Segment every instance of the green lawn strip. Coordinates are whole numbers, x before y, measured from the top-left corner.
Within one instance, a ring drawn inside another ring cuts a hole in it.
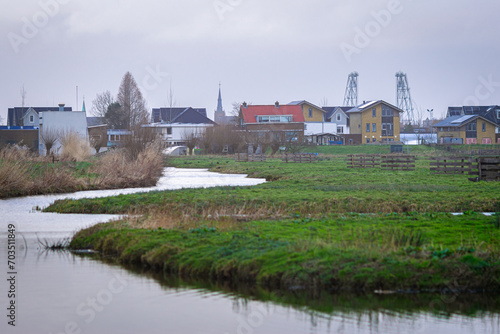
[[[176,210],[191,210],[194,204],[198,209],[213,207],[249,206],[255,209],[261,207],[280,208],[287,212],[313,213],[346,212],[418,212],[494,211],[500,200],[500,189],[497,182],[470,182],[467,175],[432,175],[429,170],[429,160],[423,156],[418,159],[416,171],[386,171],[378,169],[348,169],[343,158],[324,159],[315,163],[287,164],[275,159],[264,162],[248,163],[236,162],[226,157],[202,157],[173,158],[168,162],[173,165],[191,168],[196,167],[211,167],[211,170],[227,173],[246,173],[253,177],[264,178],[271,182],[252,187],[227,187],[203,189],[187,189],[120,196],[109,199],[100,199],[57,202],[46,210],[58,212],[117,213],[127,213],[129,209],[138,210],[166,206]]]
[[[70,247],[74,249],[93,248],[107,255],[114,255],[121,263],[136,264],[184,277],[208,279],[219,281],[254,283],[269,289],[299,287],[312,290],[318,289],[360,291],[386,290],[407,291],[432,291],[446,289],[471,290],[500,290],[500,262],[498,258],[500,231],[493,223],[493,217],[478,216],[462,216],[456,217],[444,214],[433,217],[426,215],[364,215],[351,214],[333,216],[320,220],[299,217],[281,221],[256,221],[242,224],[238,229],[222,230],[207,225],[188,230],[154,230],[132,229],[114,224],[103,224],[81,231],[74,237]]]

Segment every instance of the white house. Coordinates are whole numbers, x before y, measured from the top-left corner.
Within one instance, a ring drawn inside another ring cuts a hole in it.
[[[85,111],[64,111],[64,104],[59,104],[59,111],[47,111],[39,113],[39,155],[45,155],[46,151],[44,140],[43,138],[49,133],[55,134],[59,139],[62,135],[72,132],[77,134],[82,138],[88,141],[87,119]],[[60,140],[57,140],[52,148],[52,152],[59,152],[61,145]]]

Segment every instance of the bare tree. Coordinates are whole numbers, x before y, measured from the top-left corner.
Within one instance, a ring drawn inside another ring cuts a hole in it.
[[[99,135],[97,136],[92,136],[90,139],[90,143],[91,147],[95,149],[96,153],[97,154],[98,154],[101,148],[107,146],[107,138],[103,136]]]
[[[128,120],[128,124],[127,128],[130,129],[136,128],[142,124],[148,123],[149,117],[146,107],[146,103],[141,92],[140,91],[135,80],[130,72],[127,72],[124,76],[121,83],[117,97],[117,101],[121,106],[124,114]]]
[[[49,156],[53,153],[51,151],[56,142],[59,140],[60,134],[56,131],[52,129],[48,128],[42,128],[41,131],[41,138],[45,145],[46,151],[46,155]]]
[[[132,135],[126,136],[123,142],[123,147],[129,160],[132,161],[136,160],[140,153],[146,150],[147,146],[148,147],[157,141],[157,136],[153,129],[148,127],[142,127],[138,126],[132,131]]]
[[[183,140],[185,144],[188,148],[188,155],[192,155],[193,154],[193,150],[197,145],[200,140],[200,136],[198,133],[194,132],[190,131],[192,132],[185,132],[183,135]]]
[[[109,90],[108,90],[100,94],[97,94],[95,99],[92,102],[92,109],[91,111],[94,116],[99,117],[105,117],[106,113],[108,110],[109,106],[115,102],[113,97]]]
[[[323,107],[328,106],[328,101],[327,97],[323,97],[321,101],[321,106]]]

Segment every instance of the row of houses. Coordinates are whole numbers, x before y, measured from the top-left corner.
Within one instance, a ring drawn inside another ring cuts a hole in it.
[[[293,136],[303,138],[312,143],[321,145],[336,144],[367,144],[381,142],[392,142],[400,140],[400,116],[403,111],[387,102],[382,100],[365,102],[357,107],[319,107],[307,101],[294,101],[285,105],[280,105],[278,101],[273,105],[248,105],[244,102],[240,109],[239,125],[249,132],[264,134],[268,133],[285,132],[285,137],[289,138]]]
[[[237,130],[262,138],[280,137],[286,140],[306,140],[314,144],[322,145],[343,144],[350,145],[395,142],[401,141],[400,128],[403,110],[383,100],[365,101],[357,107],[338,106],[320,107],[305,100],[293,101],[287,104],[255,105],[243,103],[240,107],[238,116],[227,116],[222,106],[221,92],[219,87],[218,103],[214,114],[215,122],[208,117],[206,108],[180,107],[153,108],[151,112],[151,123],[144,126],[152,129],[169,146],[184,145],[188,138],[201,135],[209,127],[227,125]],[[43,128],[66,132],[75,132],[92,142],[101,142],[101,147],[112,147],[120,144],[131,132],[125,129],[108,129],[104,118],[86,116],[85,104],[80,112],[61,104],[57,107],[48,107],[8,108],[8,125],[0,128],[0,146],[22,142],[43,155],[44,151]],[[460,143],[465,144],[480,143],[487,144],[500,142],[500,106],[487,106],[473,107],[448,107],[447,118],[433,126],[440,143]]]

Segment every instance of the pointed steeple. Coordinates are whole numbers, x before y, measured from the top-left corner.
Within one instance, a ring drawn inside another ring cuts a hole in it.
[[[222,105],[221,88],[221,83],[219,83],[219,91],[217,108],[214,113],[214,121],[219,124],[224,124],[225,122],[226,115]]]
[[[85,103],[85,99],[84,101],[83,99],[82,111],[85,112],[86,112]],[[82,98],[84,99],[84,97]]]
[[[221,112],[225,111],[223,110],[221,94],[221,83],[219,83],[219,90],[218,101],[217,110],[215,111]]]

